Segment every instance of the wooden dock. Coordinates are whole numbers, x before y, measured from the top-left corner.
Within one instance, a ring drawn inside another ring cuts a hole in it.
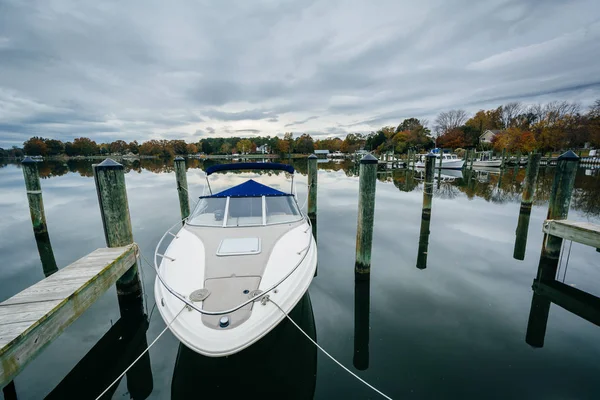
[[[600,248],[600,226],[585,222],[578,222],[567,220],[546,220],[543,225],[543,232],[554,236],[586,245],[598,248]]]
[[[136,263],[136,244],[131,244],[123,247],[103,248],[98,249],[12,297],[0,304],[0,386],[6,385],[34,358],[88,308],[129,269]]]

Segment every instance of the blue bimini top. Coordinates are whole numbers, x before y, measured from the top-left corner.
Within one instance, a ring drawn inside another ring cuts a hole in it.
[[[265,196],[269,197],[276,196],[291,196],[291,194],[286,193],[262,184],[251,179],[238,185],[222,191],[218,193],[207,196],[202,196],[199,198],[214,198],[237,197],[258,197]]]

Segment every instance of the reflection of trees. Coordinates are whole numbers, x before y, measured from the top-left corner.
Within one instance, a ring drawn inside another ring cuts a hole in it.
[[[478,197],[494,203],[520,203],[526,170],[522,168],[516,169],[510,168],[503,171],[501,175],[497,172],[483,173],[475,171],[465,170],[462,178],[458,177],[453,181],[443,181],[438,189],[435,184],[434,197],[449,199],[455,198],[462,192],[470,199]],[[574,209],[582,212],[589,217],[600,216],[600,176],[585,175],[585,168],[580,168],[577,173],[571,206]],[[44,179],[64,175],[69,172],[75,172],[85,177],[93,177],[92,165],[100,160],[71,159],[65,162],[57,160],[38,162],[40,177]],[[396,169],[390,173],[378,174],[379,181],[392,182],[400,191],[409,192],[418,189],[424,173],[420,170]],[[140,172],[145,170],[155,173],[168,173],[174,171],[173,160],[151,159],[122,161],[126,172]],[[550,196],[555,167],[542,167],[539,172],[534,199],[534,204],[539,206],[547,203]],[[329,171],[344,171],[347,176],[358,176],[359,164],[349,160],[338,162],[318,163],[318,169]],[[199,169],[203,170],[212,165],[228,162],[225,160],[210,160],[188,159],[186,162],[188,169]],[[307,174],[307,159],[299,159],[290,161],[298,173]],[[0,164],[0,168],[9,164],[20,167],[20,161],[3,160]],[[255,171],[255,173],[272,175],[282,173],[282,171]],[[245,171],[230,171],[237,174]]]
[[[460,193],[459,188],[452,183],[448,182],[442,182],[440,186],[434,185],[433,195],[435,198],[448,199],[453,199],[457,197]]]

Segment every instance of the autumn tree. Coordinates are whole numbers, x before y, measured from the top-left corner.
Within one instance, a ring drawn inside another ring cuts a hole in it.
[[[465,125],[482,132],[486,130],[497,130],[502,128],[502,107],[498,107],[498,108],[490,110],[480,110],[472,117],[466,121]]]
[[[283,140],[288,142],[288,148],[287,152],[290,153],[294,151],[293,145],[294,145],[293,137],[293,133],[291,132],[286,132],[284,135]]]
[[[434,132],[435,137],[438,137],[443,134],[461,126],[466,122],[467,118],[467,112],[461,109],[455,109],[440,113],[435,119]]]
[[[195,154],[199,151],[198,150],[195,144],[191,143],[189,144],[187,144],[186,149],[187,154]]]
[[[110,153],[123,154],[127,152],[128,148],[128,146],[126,142],[122,140],[117,140],[111,143],[110,144],[109,149]]]
[[[174,153],[175,154],[179,155],[183,155],[187,154],[187,145],[185,141],[183,140],[170,140],[169,145],[172,149]]]
[[[231,151],[231,146],[230,144],[226,142],[221,145],[220,152],[224,154],[229,154]]]
[[[353,153],[365,146],[367,138],[363,135],[359,133],[349,133],[345,138],[342,143],[340,147],[340,151],[347,153]]]
[[[99,153],[99,148],[96,142],[88,138],[85,137],[75,138],[72,145],[72,149],[75,155],[79,155],[86,156],[94,155]]]
[[[47,155],[48,149],[44,138],[38,137],[33,137],[23,143],[23,150],[27,155],[38,156],[43,156]]]
[[[128,151],[132,153],[133,154],[139,154],[139,147],[140,147],[139,143],[135,140],[128,144]]]
[[[461,148],[466,147],[466,143],[465,132],[459,127],[457,127],[447,131],[438,137],[436,144],[438,147],[447,148]]]

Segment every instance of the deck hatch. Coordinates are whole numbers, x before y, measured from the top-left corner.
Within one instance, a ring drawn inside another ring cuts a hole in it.
[[[259,254],[261,251],[261,246],[260,239],[255,237],[256,238],[229,238],[222,240],[217,250],[216,256],[220,256],[246,255]]]

